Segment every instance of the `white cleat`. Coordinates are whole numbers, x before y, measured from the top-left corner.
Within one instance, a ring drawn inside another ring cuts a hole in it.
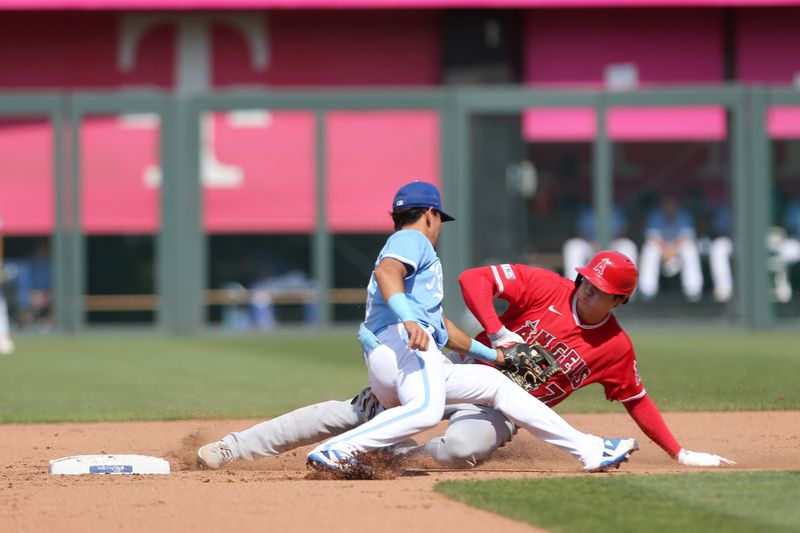
[[[217,470],[235,460],[236,457],[232,449],[223,441],[216,441],[205,445],[198,449],[197,454],[200,464],[211,470]]]
[[[638,450],[638,442],[632,438],[625,439],[621,438],[615,438],[609,439],[603,439],[604,448],[600,462],[596,465],[585,466],[583,471],[590,472],[604,472],[613,467],[618,469],[620,464],[627,461],[632,453]]]
[[[348,450],[323,449],[319,448],[312,450],[307,457],[307,464],[312,468],[321,472],[331,472],[336,473],[346,479],[371,479],[375,475],[372,466],[359,462],[356,456],[359,452],[355,447],[345,446]]]

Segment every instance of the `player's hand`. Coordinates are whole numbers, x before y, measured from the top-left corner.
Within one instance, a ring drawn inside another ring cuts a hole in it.
[[[418,350],[427,351],[429,343],[430,337],[426,330],[421,327],[420,324],[414,321],[407,321],[403,323],[408,336],[408,348],[412,350]]]
[[[525,342],[521,336],[515,332],[509,330],[503,326],[495,333],[487,335],[491,343],[492,347],[495,348],[517,344],[524,344]]]
[[[700,452],[694,452],[683,449],[682,448],[677,457],[678,462],[686,466],[707,467],[718,467],[722,464],[734,465],[736,462],[720,456],[712,454]]]

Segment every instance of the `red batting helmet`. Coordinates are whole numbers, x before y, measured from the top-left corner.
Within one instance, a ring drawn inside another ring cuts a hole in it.
[[[576,283],[585,278],[603,292],[630,297],[636,288],[638,275],[637,269],[633,262],[624,254],[614,251],[607,250],[597,253],[585,267],[575,269],[579,274]]]

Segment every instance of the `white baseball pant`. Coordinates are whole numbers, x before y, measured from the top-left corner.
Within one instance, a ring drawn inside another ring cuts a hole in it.
[[[700,299],[703,285],[703,279],[700,260],[699,250],[694,240],[687,240],[681,247],[679,253],[679,264],[683,293],[691,301],[696,301]],[[658,292],[662,261],[660,244],[649,238],[643,245],[640,257],[639,274],[639,291],[644,298],[653,298]]]
[[[710,271],[714,288],[714,297],[717,302],[726,302],[731,299],[733,292],[733,281],[731,263],[731,257],[733,249],[733,243],[731,238],[726,236],[721,236],[715,238],[711,243],[709,250],[709,261]]]
[[[584,468],[593,468],[601,462],[603,448],[603,439],[577,431],[551,409],[516,385],[495,369],[484,365],[456,365],[449,362],[434,345],[426,352],[407,350],[403,326],[398,324],[377,335],[382,344],[366,355],[366,359],[373,391],[385,407],[391,407],[363,425],[333,438],[319,446],[311,453],[333,449],[349,452],[374,450],[395,444],[437,424],[443,415],[445,398],[449,404],[473,403],[491,406],[500,411],[511,421],[528,430],[536,437],[569,453],[583,464]]]
[[[222,439],[233,451],[236,457],[251,460],[261,457],[271,457],[337,435],[354,428],[367,421],[367,415],[358,404],[349,399],[340,401],[327,401],[301,408],[273,419],[262,422],[243,431],[230,433]],[[429,441],[422,446],[424,452],[440,463],[464,466],[474,466],[487,458],[497,449],[508,443],[516,432],[516,426],[497,410],[485,406],[469,404],[446,405],[444,416],[449,422],[444,434]]]

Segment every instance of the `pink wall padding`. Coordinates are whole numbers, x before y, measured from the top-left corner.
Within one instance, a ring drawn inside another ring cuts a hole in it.
[[[800,139],[800,106],[793,107],[783,106],[775,106],[768,109],[767,114],[767,131],[770,137],[776,139]]]
[[[718,106],[697,106],[691,107],[629,108],[609,108],[607,120],[609,137],[613,140],[620,141],[696,141],[725,140],[727,133],[725,108]]]
[[[50,123],[40,119],[22,119],[13,121],[3,119],[0,123],[0,160],[2,164],[0,175],[0,217],[3,221],[2,233],[12,235],[35,235],[52,233],[54,226],[54,192],[52,163],[53,153],[53,131]]]
[[[277,12],[268,13],[269,63],[265,71],[254,71],[244,38],[223,25],[211,27],[214,87],[287,87],[381,87],[389,85],[436,85],[440,79],[439,13],[432,11]],[[235,125],[225,113],[214,116],[214,157],[221,166],[243,172],[243,179],[236,186],[219,186],[206,179],[203,197],[203,226],[210,232],[311,232],[316,225],[316,193],[314,115],[303,110],[275,112],[268,111],[263,125]],[[140,40],[133,69],[125,73],[117,67],[119,12],[45,13],[6,13],[0,19],[0,48],[14,52],[0,54],[0,89],[107,89],[143,86],[169,88],[174,85],[175,25],[156,26]],[[383,231],[387,229],[386,202],[398,182],[419,178],[438,181],[439,120],[429,112],[408,111],[366,114],[369,118],[337,117],[330,128],[329,168],[336,180],[332,185],[337,201],[331,204],[331,222],[340,231]],[[147,121],[127,122],[116,117],[88,117],[82,125],[82,228],[89,233],[153,233],[160,225],[160,188],[146,177],[158,163],[159,126]],[[9,232],[50,233],[54,218],[51,161],[51,131],[47,123],[26,123],[0,123],[0,151],[4,164],[0,179],[0,213]],[[349,190],[362,206],[356,213],[341,208],[354,198],[341,192]],[[355,186],[365,180],[382,181],[377,190]],[[360,135],[352,121],[368,128],[370,135]]]
[[[315,118],[311,112],[269,112],[268,126],[263,128],[234,128],[229,122],[226,114],[217,114],[215,118],[216,140],[215,158],[222,164],[240,169],[243,173],[241,184],[234,187],[216,187],[206,183],[203,196],[203,226],[206,231],[217,233],[279,232],[310,233],[316,225]]]
[[[82,213],[81,227],[84,232],[91,234],[148,234],[157,231],[160,226],[160,188],[146,186],[145,181],[146,167],[158,164],[158,129],[125,127],[117,116],[90,117],[83,122],[81,129],[81,169],[82,173],[81,194]]]
[[[330,177],[327,206],[329,226],[335,232],[391,232],[392,224],[388,214],[392,207],[391,200],[399,187],[412,180],[421,180],[440,185],[439,137],[440,131],[438,114],[432,111],[406,111],[402,112],[337,112],[330,115],[327,130],[331,143],[328,149],[328,169]],[[453,205],[444,198],[444,206]]]
[[[629,10],[528,10],[525,19],[524,82],[535,87],[604,88],[604,71],[608,64],[631,63],[637,66],[640,86],[648,87],[694,83],[718,83],[723,79],[722,11],[707,9],[633,9]],[[717,139],[726,132],[724,111],[717,108],[671,108],[665,109],[621,109],[608,112],[608,133],[613,140],[674,140]],[[596,120],[591,109],[583,108],[530,110],[524,115],[524,137],[531,142],[563,141],[589,141],[595,137]]]
[[[724,108],[717,106],[696,106],[692,107],[625,108],[609,108],[607,116],[607,131],[610,139],[616,141],[663,141],[722,140],[727,136],[726,115]],[[593,108],[568,108],[537,109],[526,111],[523,122],[523,135],[528,142],[590,142],[594,139],[597,129],[597,122]]]
[[[642,85],[718,82],[723,79],[722,11],[711,9],[678,9],[562,10],[527,10],[524,26],[523,80],[530,85],[603,86],[605,66],[617,63],[634,63],[638,66],[639,79]]]
[[[213,233],[308,233],[314,230],[317,219],[316,203],[315,116],[309,112],[266,112],[265,127],[237,127],[226,112],[213,115],[216,165],[241,174],[238,183],[218,183],[213,175],[203,175],[203,229]],[[436,111],[414,111],[334,112],[329,115],[326,130],[329,140],[326,165],[329,177],[327,196],[328,225],[336,232],[391,232],[389,216],[390,200],[398,186],[415,179],[440,184],[439,119]],[[87,234],[149,234],[158,230],[160,223],[160,185],[152,181],[151,173],[158,168],[159,127],[128,125],[118,117],[92,117],[85,120],[81,129],[82,140],[81,163],[83,179],[81,191],[82,214],[81,227]],[[0,155],[5,155],[7,177],[0,181],[0,203],[9,232],[47,233],[52,227],[52,182],[49,167],[49,130],[43,122],[26,128],[26,142],[15,149],[13,143],[0,143]],[[0,141],[8,131],[16,135],[16,129],[0,129]]]
[[[550,142],[565,141],[569,142],[590,141],[595,137],[597,126],[597,121],[593,107],[575,107],[573,108],[544,108],[528,110],[523,114],[523,134],[525,139],[530,142]]]
[[[800,71],[800,9],[792,8],[748,9],[736,10],[736,76],[738,80],[749,82],[759,82],[791,84]]]

